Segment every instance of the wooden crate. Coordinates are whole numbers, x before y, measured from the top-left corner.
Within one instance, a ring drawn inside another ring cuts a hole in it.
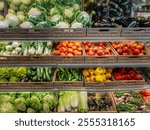
[[[146,108],[144,111],[138,111],[130,112],[124,111],[120,111],[116,110],[120,113],[141,113],[141,112],[145,113],[146,112]],[[112,95],[113,100],[114,100],[115,105],[116,107],[118,103],[117,103],[116,99],[117,99],[114,94],[115,93],[111,93]],[[140,98],[141,99],[142,99],[141,95]],[[144,101],[143,104],[145,105]]]
[[[74,56],[70,57],[64,56],[52,55],[52,61],[57,64],[78,64],[76,63],[80,64],[84,62],[84,54],[83,45],[82,47],[82,56]]]
[[[121,28],[87,28],[87,36],[90,37],[120,37],[121,33]]]
[[[124,55],[119,55],[115,49],[110,45],[117,55],[118,58],[116,59],[118,59],[117,62],[122,63],[134,63],[138,62],[136,63],[141,62],[139,63],[144,62],[150,62],[150,51],[149,47],[145,45],[145,49],[146,55],[141,56],[137,55],[126,55],[128,56]]]
[[[121,36],[124,37],[150,37],[150,28],[124,28],[123,27]]]
[[[66,64],[64,63],[68,64],[72,64],[79,63],[79,64],[84,62],[84,56],[77,56],[67,57],[69,58],[62,56],[58,56],[52,55],[52,59],[54,63],[59,64]]]
[[[85,51],[85,47],[84,49],[85,63],[116,63],[117,61],[117,55],[114,50],[114,48],[113,50],[111,46],[108,45],[110,44],[106,43],[107,46],[111,47],[112,55],[107,56],[103,55],[101,56],[87,56]],[[95,44],[97,44],[96,42]]]
[[[34,64],[32,63],[39,64],[37,63],[41,64],[48,63],[53,63],[52,60],[52,56],[0,56],[0,64],[6,64],[10,63],[11,64],[20,64],[18,63],[27,64],[31,64],[29,63]]]
[[[57,81],[56,79],[57,75],[57,71],[58,71],[57,69],[54,73],[53,82],[54,87],[59,89],[60,88],[71,88],[69,87],[74,88],[79,88],[77,87],[82,88],[83,86],[83,80],[81,81]]]
[[[31,89],[33,92],[34,89],[38,90],[36,89],[44,89],[42,90],[47,89],[53,89],[54,87],[53,86],[53,82],[14,82],[16,83],[10,82],[3,82],[5,83],[0,83],[0,91],[4,89],[4,90],[9,89],[13,91],[13,90],[18,89],[16,90],[21,90],[26,89],[24,90],[28,89],[27,90]]]
[[[112,87],[116,87],[117,85],[121,85],[123,84],[119,81],[117,81],[112,78],[112,82],[100,82],[102,83],[98,82],[89,82],[85,81],[85,76],[84,79],[85,88],[91,88],[96,89],[94,88],[103,89],[107,89],[105,88],[110,89],[108,88],[112,89]]]
[[[12,38],[17,38],[15,37],[20,38],[28,38],[26,39],[31,38],[37,38],[35,37],[41,38],[46,37],[44,38],[49,37],[53,36],[52,35],[52,29],[48,28],[43,28],[45,29],[41,28],[26,29],[20,28],[9,28],[7,29],[0,29],[0,38],[9,38],[7,37]]]
[[[116,106],[114,99],[111,93],[108,93],[108,97],[111,99],[112,105],[112,106],[109,111],[88,111],[88,113],[117,113]],[[100,94],[99,91],[98,94]],[[103,93],[102,92],[102,94],[103,94]]]
[[[130,89],[131,85],[133,85],[133,88],[134,88],[134,85],[144,85],[145,84],[145,80],[144,77],[141,75],[142,76],[142,80],[117,80],[114,78],[114,76],[112,78],[113,78],[113,81],[117,81],[118,82],[118,85],[122,85],[124,87],[126,86],[126,87],[129,87]],[[133,69],[137,74],[140,74],[135,69]],[[130,86],[128,86],[129,84]],[[114,75],[114,74],[113,75]]]
[[[63,29],[59,28],[61,29],[55,28],[53,28],[52,36],[55,37],[85,37],[86,35],[86,28],[81,29],[77,29],[69,28]]]

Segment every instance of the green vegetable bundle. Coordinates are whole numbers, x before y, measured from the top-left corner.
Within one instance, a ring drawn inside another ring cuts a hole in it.
[[[74,69],[68,68],[62,69],[64,68],[59,68],[57,72],[56,79],[58,81],[81,81],[82,79],[82,74],[80,70],[81,69]]]
[[[27,68],[27,76],[25,81],[30,82],[47,82],[50,81],[48,82],[52,81],[52,78],[54,70],[52,68],[48,68],[46,67],[44,68]]]
[[[22,93],[0,93],[0,113],[46,113],[53,112],[55,108],[56,108],[58,103],[57,104],[57,99],[54,93],[47,93],[37,92],[35,93],[26,92]]]

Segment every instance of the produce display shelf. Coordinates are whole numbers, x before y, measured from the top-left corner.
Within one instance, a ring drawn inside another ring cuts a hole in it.
[[[128,40],[143,41],[149,41],[150,39],[150,37],[143,37],[145,36],[141,37],[143,36],[139,37],[49,37],[51,36],[47,37],[37,37],[31,36],[33,37],[28,37],[28,40],[32,41],[39,40],[44,40],[44,41],[48,40],[57,41],[72,40],[88,41],[99,42],[106,42],[115,41]],[[11,41],[18,40],[27,41],[27,38],[19,37],[2,37],[4,38],[0,38],[0,41],[5,41],[3,40]]]
[[[58,87],[53,88],[51,87],[47,88],[49,87],[44,88],[43,86],[34,87],[30,86],[32,87],[21,86],[23,87],[16,87],[12,86],[8,87],[1,87],[0,85],[0,92],[30,92],[28,91],[33,92],[48,92],[55,91],[53,92],[57,91],[55,92],[60,91],[80,91],[95,92],[111,92],[126,91],[130,91],[128,90],[132,91],[145,90],[149,90],[150,88],[150,84],[146,84],[144,85],[136,85],[132,86],[134,85],[119,86],[111,87],[111,86],[103,88],[97,88],[99,87],[93,88],[92,86],[90,87],[64,87],[60,88],[62,87],[56,88]]]
[[[9,63],[3,64],[0,63],[0,67],[18,67],[22,66],[27,67],[50,67],[55,68],[59,67],[66,68],[88,68],[95,67],[93,68],[98,67],[107,67],[111,68],[116,67],[120,68],[121,66],[121,68],[124,67],[146,67],[150,66],[150,63],[142,63],[144,62],[137,63],[139,62],[133,63],[124,62],[120,63],[119,62],[117,63],[98,63],[90,64],[86,63],[74,64],[68,63],[70,64],[59,64],[51,63],[47,64],[49,63],[45,63],[41,64],[43,63],[38,64],[38,63],[36,64],[32,63],[34,64],[26,63],[28,64],[16,63],[17,64],[12,63],[12,64],[8,62]]]

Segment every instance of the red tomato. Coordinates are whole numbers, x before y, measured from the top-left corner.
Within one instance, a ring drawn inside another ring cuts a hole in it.
[[[90,47],[92,46],[92,43],[89,43],[87,44],[89,48]]]
[[[134,76],[135,81],[136,80],[142,80],[142,79],[141,75],[137,74]]]
[[[105,44],[101,42],[98,44],[100,47],[103,47]]]
[[[113,47],[116,51],[118,49],[118,45],[114,45]]]
[[[72,49],[75,50],[77,49],[77,46],[73,46]]]
[[[63,52],[59,54],[61,55],[59,56],[65,56],[67,55]]]
[[[55,55],[60,55],[60,51],[58,50],[54,50],[53,53]]]
[[[98,50],[97,53],[99,56],[104,55],[104,52],[102,50]]]
[[[143,43],[140,44],[143,50],[144,47],[146,45]]]
[[[73,53],[73,49],[72,48],[68,48],[68,53]]]
[[[89,51],[89,48],[86,44],[85,47],[85,51]]]
[[[106,54],[110,54],[110,51],[109,50],[105,50],[104,53]]]
[[[135,48],[138,49],[140,52],[142,49],[142,47],[143,46],[139,45]]]
[[[110,47],[106,47],[105,50],[111,51],[111,48]]]
[[[137,49],[134,49],[132,52],[133,55],[137,55],[141,52]]]
[[[94,49],[94,51],[97,51],[99,49],[98,46],[95,46]]]
[[[123,54],[123,50],[121,49],[117,49],[118,54],[121,55]]]
[[[67,56],[68,57],[72,57],[74,55],[72,53],[68,53]]]
[[[128,53],[129,52],[129,48],[128,47],[124,47],[123,50],[124,53]]]
[[[94,56],[96,54],[92,51],[90,51],[86,54],[89,55]]]
[[[98,47],[99,50],[104,50],[103,47]]]

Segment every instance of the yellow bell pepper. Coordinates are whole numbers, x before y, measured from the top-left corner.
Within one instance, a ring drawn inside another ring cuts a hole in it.
[[[103,82],[103,76],[101,75],[97,75],[95,78],[96,82]]]
[[[106,74],[106,78],[109,79],[112,77],[111,73],[107,72]]]
[[[106,69],[104,67],[103,69],[103,73],[105,74],[106,73]]]
[[[82,72],[85,77],[90,76],[90,72],[89,74],[88,70],[84,69],[83,72]]]
[[[94,73],[96,74],[94,75],[101,75],[103,73],[103,69],[99,68],[97,68]]]
[[[95,70],[90,68],[89,70],[88,68],[88,72],[92,75],[93,75]]]
[[[106,80],[106,75],[104,74],[102,74],[103,80],[104,83]]]
[[[90,77],[86,77],[85,79],[88,83],[89,82],[91,81]]]
[[[93,83],[95,80],[95,76],[93,75],[92,74],[90,78]]]

